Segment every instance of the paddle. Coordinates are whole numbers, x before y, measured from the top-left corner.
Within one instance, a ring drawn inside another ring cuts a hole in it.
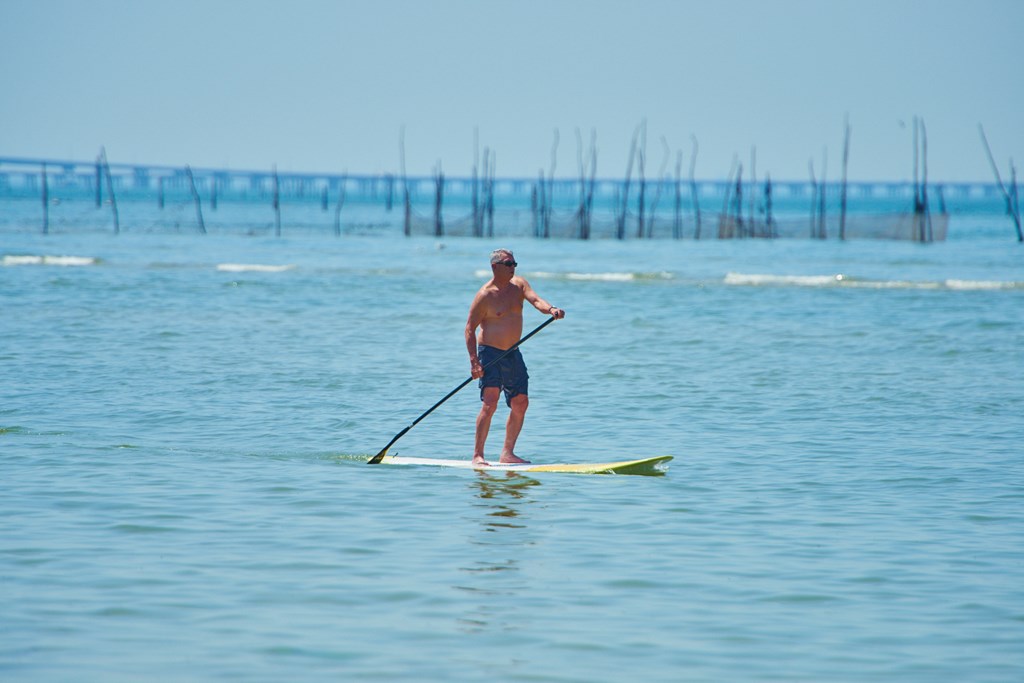
[[[377,454],[368,460],[366,464],[379,464],[386,454],[389,448],[417,424],[473,380],[472,375],[464,381],[426,411],[400,432]],[[526,341],[557,318],[551,317],[528,334],[523,337],[516,343],[499,356],[487,364],[484,369],[500,361]]]

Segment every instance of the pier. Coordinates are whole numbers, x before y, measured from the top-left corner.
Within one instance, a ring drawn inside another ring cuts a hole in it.
[[[0,157],[0,196],[31,196],[39,193],[42,181],[42,167],[46,167],[48,187],[51,193],[94,192],[99,178],[96,162],[36,158]],[[348,200],[378,200],[397,193],[401,178],[392,173],[368,175],[289,172],[276,172],[280,195],[283,199],[319,201],[325,191],[334,196],[343,184]],[[189,182],[186,167],[115,163],[109,164],[114,189],[120,197],[153,196],[160,191],[188,194]],[[248,200],[272,196],[276,173],[272,170],[234,170],[191,167],[197,189],[204,195],[214,192],[222,199]],[[861,181],[846,183],[849,199],[880,200],[913,198],[911,181]],[[986,182],[933,183],[941,188],[947,202],[1000,199],[999,186]],[[534,178],[495,178],[494,197],[513,200],[528,200],[538,181]],[[775,198],[809,198],[814,190],[807,180],[772,180]],[[465,199],[471,197],[474,180],[470,177],[445,176],[443,180],[445,197]],[[407,180],[413,200],[433,200],[436,179],[432,176],[409,176]],[[730,180],[706,179],[696,181],[699,195],[710,200],[723,199],[733,184]],[[547,182],[555,198],[575,200],[580,194],[579,178],[554,178]],[[610,199],[622,192],[624,180],[605,178],[595,180],[595,196]],[[646,179],[646,186],[652,192],[674,190],[675,180]],[[825,186],[838,192],[839,181],[831,181]]]
[[[95,161],[13,157],[0,157],[0,201],[34,205],[46,232],[52,221],[64,221],[64,230],[103,224],[99,218],[83,209],[112,205],[116,232],[121,203],[126,229],[197,229],[265,230],[268,220],[275,230],[332,227],[337,235],[346,232],[374,233],[399,228],[406,234],[493,236],[496,222],[499,235],[578,238],[603,237],[834,237],[845,238],[845,227],[830,228],[841,213],[895,217],[914,213],[917,189],[912,181],[813,182],[806,180],[736,181],[732,179],[662,179],[582,178],[487,178],[442,175],[402,177],[396,173],[344,174],[183,167],[107,162],[103,155]],[[928,183],[928,211],[939,216],[965,211],[999,214],[1006,210],[999,185],[982,182]],[[913,239],[919,237],[875,228],[863,236]],[[817,212],[821,225],[812,232],[804,229],[808,212]],[[483,211],[488,211],[489,234],[484,228]],[[0,231],[11,228],[11,221],[3,218]]]

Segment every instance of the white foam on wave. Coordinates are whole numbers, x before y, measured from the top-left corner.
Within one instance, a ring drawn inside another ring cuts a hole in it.
[[[844,282],[845,276],[841,274],[829,275],[816,275],[810,276],[798,275],[747,274],[728,272],[724,280],[727,285],[762,286],[770,285],[777,286],[808,286],[812,287],[835,286]]]
[[[633,272],[599,272],[591,273],[535,271],[528,274],[533,277],[545,279],[557,279],[579,281],[629,282],[634,281],[671,280],[674,276],[670,273],[664,272],[637,273]],[[476,275],[480,277],[487,277],[492,273],[488,270],[477,270]]]
[[[562,276],[570,280],[618,282],[644,280],[669,280],[673,278],[672,273],[662,272],[641,273],[623,272],[608,272],[604,273],[567,273]]]
[[[216,270],[223,272],[237,273],[244,272],[260,272],[271,273],[284,272],[293,269],[295,265],[277,265],[255,264],[224,263],[217,265]]]
[[[66,267],[81,267],[95,265],[100,261],[94,257],[68,256],[36,255],[4,255],[2,263],[3,266],[11,266],[34,265]]]
[[[637,279],[635,273],[617,272],[595,273],[577,273],[571,272],[567,273],[537,272],[536,276],[548,279],[562,279],[580,281],[628,282]]]
[[[959,290],[995,290],[1024,288],[1024,284],[1010,281],[988,281],[949,279],[940,281],[876,280],[853,278],[843,274],[806,276],[797,275],[744,274],[729,272],[723,281],[728,285],[753,286],[839,287],[850,288],[879,289],[938,290],[942,289]]]
[[[990,290],[1013,289],[1024,287],[1024,283],[1020,283],[1011,281],[988,281],[974,280],[946,279],[945,286],[950,289],[971,291],[980,290]]]
[[[843,286],[871,289],[912,289],[933,290],[941,288],[941,283],[930,281],[877,280],[850,280],[845,282]]]

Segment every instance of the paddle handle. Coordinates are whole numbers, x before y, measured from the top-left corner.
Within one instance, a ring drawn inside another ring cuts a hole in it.
[[[422,414],[408,426],[394,436],[388,444],[377,454],[367,461],[367,464],[378,464],[386,454],[389,448],[417,424],[472,381],[474,377],[470,376]],[[552,316],[497,357],[484,366],[484,370],[506,357],[526,341],[557,318]]]

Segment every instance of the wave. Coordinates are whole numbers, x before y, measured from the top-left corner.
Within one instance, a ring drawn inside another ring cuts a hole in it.
[[[98,258],[92,257],[70,256],[35,255],[3,255],[2,266],[12,266],[35,265],[67,267],[80,267],[96,265],[100,262]]]
[[[553,278],[560,278],[568,280],[589,281],[604,281],[615,282],[669,280],[674,279],[673,274],[666,272],[617,272],[595,273],[571,273],[550,274]]]
[[[967,290],[991,290],[1014,289],[1024,289],[1024,282],[1008,281],[988,281],[970,280],[948,279],[944,281],[945,286],[950,289]]]
[[[578,281],[629,282],[636,281],[648,281],[671,280],[675,277],[672,273],[666,272],[603,272],[587,273],[565,272],[533,271],[528,276],[543,279]],[[491,270],[476,270],[477,277],[490,277]]]
[[[833,275],[803,276],[758,274],[747,274],[728,272],[724,279],[725,284],[732,285],[759,286],[799,286],[816,287],[831,286],[841,283],[845,277],[841,274]]]
[[[216,266],[217,270],[223,272],[237,273],[244,272],[259,272],[272,273],[283,272],[294,269],[295,265],[276,265],[254,264],[223,263]]]
[[[1024,289],[1024,282],[1014,281],[992,281],[953,279],[916,281],[896,280],[878,280],[854,277],[843,274],[823,275],[785,275],[730,273],[726,274],[724,281],[725,285],[763,287],[835,287],[883,289],[954,290],[963,291]]]

